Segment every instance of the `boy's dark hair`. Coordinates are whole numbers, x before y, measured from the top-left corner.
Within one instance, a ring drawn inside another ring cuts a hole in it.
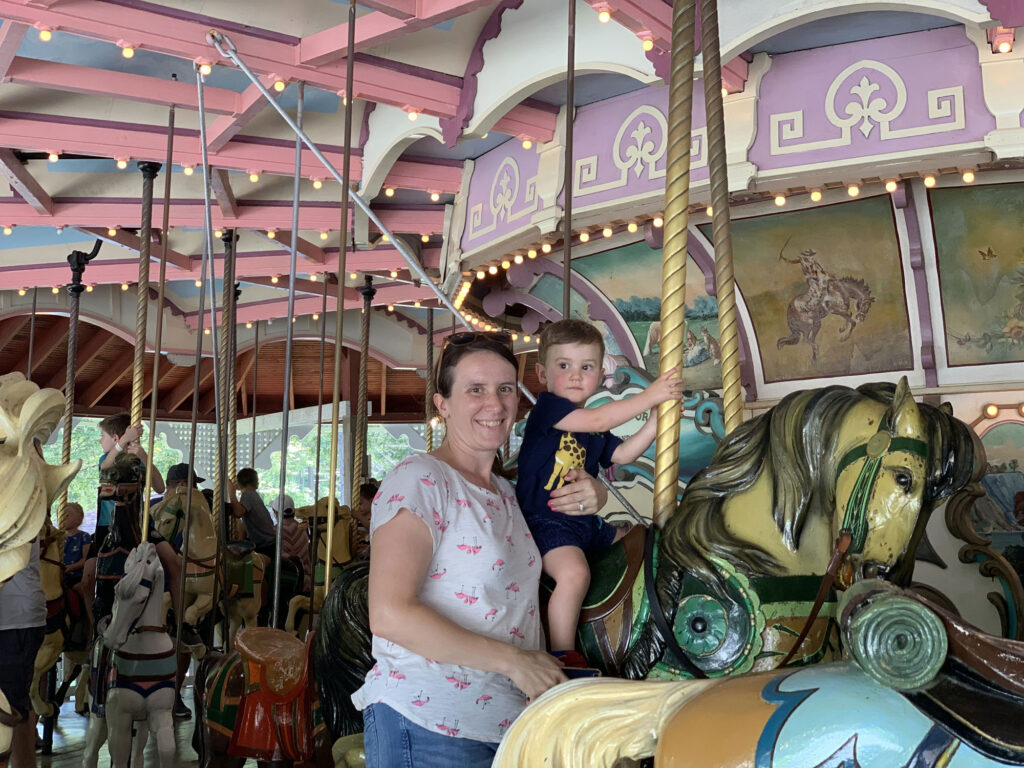
[[[372,479],[366,482],[365,482],[360,485],[360,498],[372,501],[379,490],[379,482]]]
[[[257,486],[259,482],[259,477],[257,471],[252,468],[247,467],[238,471],[237,476],[237,485],[249,488]]]
[[[99,423],[99,428],[107,434],[118,438],[124,434],[131,424],[130,419],[130,415],[127,411],[103,418]]]
[[[538,358],[541,365],[545,364],[547,352],[554,345],[575,343],[579,344],[596,345],[599,350],[599,360],[603,359],[605,350],[602,336],[598,329],[589,323],[578,319],[565,319],[553,323],[545,328],[542,333],[538,353]]]

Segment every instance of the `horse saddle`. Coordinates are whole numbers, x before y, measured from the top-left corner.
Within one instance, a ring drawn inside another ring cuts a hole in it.
[[[276,697],[287,698],[295,694],[305,676],[307,661],[306,645],[290,633],[267,627],[254,627],[240,629],[236,636],[236,647],[244,661],[258,668],[259,678]]]
[[[254,548],[250,542],[232,542],[227,545],[224,559],[225,577],[229,597],[250,597],[254,595]]]
[[[946,628],[949,649],[946,662],[936,680],[922,690],[906,694],[910,701],[949,732],[978,751],[997,761],[1013,764],[1024,764],[1024,682],[1024,643],[986,634],[963,620],[919,596],[913,596],[933,610]]]

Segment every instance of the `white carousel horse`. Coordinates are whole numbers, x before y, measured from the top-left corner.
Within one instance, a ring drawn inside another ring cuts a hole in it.
[[[174,704],[176,662],[173,645],[165,626],[156,623],[162,620],[164,575],[155,546],[149,542],[142,542],[128,555],[124,576],[115,587],[115,601],[110,622],[102,636],[104,643],[110,650],[110,683],[105,705],[105,718],[94,713],[90,718],[84,763],[89,768],[96,766],[99,747],[105,734],[109,735],[109,751],[113,768],[129,766],[129,756],[132,751],[132,721],[147,721],[148,730],[156,739],[161,768],[170,768],[176,764],[172,709]],[[141,765],[145,738],[143,734],[138,741],[131,765]]]
[[[27,565],[32,541],[41,530],[50,504],[69,484],[81,466],[81,459],[65,465],[48,465],[42,455],[40,446],[47,441],[64,413],[64,396],[56,389],[42,389],[19,373],[0,375],[0,486],[5,490],[5,503],[0,514],[0,582],[5,581]]]

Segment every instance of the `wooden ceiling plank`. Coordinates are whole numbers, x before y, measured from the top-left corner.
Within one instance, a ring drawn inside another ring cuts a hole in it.
[[[30,319],[28,315],[22,315],[9,318],[0,326],[0,349],[5,348],[8,343],[12,341],[17,334],[27,325]]]
[[[230,181],[229,174],[225,169],[213,169],[210,178],[210,186],[213,193],[223,215],[233,219],[238,217],[238,211],[236,199]]]
[[[193,391],[194,371],[188,376],[168,394],[164,407],[168,410],[172,411],[177,410]],[[199,387],[201,388],[208,379],[212,376],[214,367],[212,358],[203,358],[200,363],[200,374]]]
[[[79,328],[79,337],[87,337],[78,346],[75,365],[76,379],[84,369],[88,365],[100,354],[113,336],[104,330],[82,324]],[[46,383],[40,386],[63,390],[66,384],[67,368],[66,362]]]
[[[45,216],[53,216],[54,206],[52,199],[37,180],[33,177],[24,164],[16,156],[12,150],[0,147],[0,173],[8,182],[13,189],[38,213]]]
[[[129,360],[115,375],[113,371],[107,372],[111,375],[105,375],[95,380],[83,393],[79,399],[76,393],[77,407],[87,409],[94,408],[105,395],[123,378],[132,372],[133,362],[130,356],[126,356]]]
[[[14,61],[18,50],[28,29],[28,24],[6,21],[0,28],[0,77],[5,77]]]
[[[132,251],[138,255],[141,247],[141,240],[138,235],[123,229],[115,229],[115,235],[111,236],[108,229],[96,227],[77,227],[78,231],[90,236]],[[168,263],[180,269],[188,270],[192,268],[191,258],[186,255],[167,248],[166,258]],[[159,261],[164,247],[159,243],[153,243],[150,248],[150,258],[154,261]]]
[[[58,318],[43,334],[36,333],[33,347],[31,351],[32,365],[33,374],[59,344],[67,338],[68,332],[67,322],[62,318]]]

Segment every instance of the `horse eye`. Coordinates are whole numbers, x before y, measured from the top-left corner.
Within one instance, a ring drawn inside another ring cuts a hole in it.
[[[895,474],[895,480],[898,486],[905,492],[909,492],[913,484],[913,478],[912,474],[906,471],[897,471]]]

